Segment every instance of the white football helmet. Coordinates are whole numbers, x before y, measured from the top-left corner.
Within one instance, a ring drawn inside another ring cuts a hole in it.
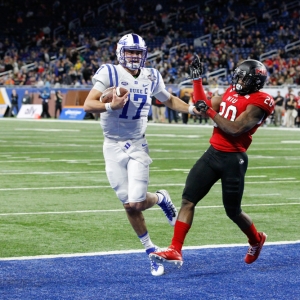
[[[122,37],[119,41],[117,45],[116,53],[118,61],[119,61],[120,65],[131,70],[136,70],[144,67],[145,62],[147,57],[147,47],[145,42],[143,38],[136,34],[132,33],[131,34],[127,34]],[[125,52],[126,50],[130,50],[141,51],[141,57],[132,55],[134,56],[127,57],[125,56]]]

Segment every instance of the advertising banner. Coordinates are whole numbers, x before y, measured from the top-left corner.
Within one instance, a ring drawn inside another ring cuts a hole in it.
[[[65,106],[62,111],[59,117],[59,119],[66,120],[83,120],[86,114],[82,106]]]
[[[0,119],[2,116],[3,118],[8,107],[8,105],[4,104],[0,104]]]
[[[42,104],[23,104],[17,116],[17,118],[35,119],[36,119],[40,118],[42,111]]]

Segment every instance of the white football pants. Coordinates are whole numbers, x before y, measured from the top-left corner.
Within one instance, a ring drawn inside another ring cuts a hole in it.
[[[146,139],[144,138],[138,141],[128,141],[132,144],[130,149],[135,149],[134,154],[138,154],[138,160],[134,159],[131,155],[125,152],[126,150],[123,145],[127,146],[126,142],[118,142],[105,138],[103,145],[103,151],[105,162],[105,166],[107,177],[111,186],[114,190],[118,198],[123,204],[131,202],[140,202],[145,200],[149,181],[149,164],[151,160],[148,154],[148,145]],[[140,157],[145,157],[146,162],[142,163]]]

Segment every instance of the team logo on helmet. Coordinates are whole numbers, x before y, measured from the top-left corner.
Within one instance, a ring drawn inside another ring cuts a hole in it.
[[[232,80],[232,84],[238,94],[242,95],[246,95],[257,91],[263,87],[267,78],[267,71],[264,65],[260,62],[256,60],[249,59],[241,63],[235,70],[233,74]]]
[[[258,75],[262,75],[266,76],[267,74],[266,68],[256,68],[255,70],[255,74]]]

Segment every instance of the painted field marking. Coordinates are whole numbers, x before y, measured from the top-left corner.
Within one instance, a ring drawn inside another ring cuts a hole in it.
[[[113,212],[114,213],[124,212],[124,209],[113,209],[109,210],[88,210],[68,211],[64,211],[38,212],[34,212],[20,213],[22,212],[16,213],[1,213],[0,216],[11,216],[32,215],[48,215],[69,214],[74,214],[95,213],[109,213]],[[245,207],[261,207],[266,206],[270,207],[277,206],[300,205],[300,202],[296,202],[292,203],[275,203],[267,204],[269,203],[263,204],[245,204],[241,206]],[[215,209],[224,208],[223,205],[214,205],[210,206],[197,206],[196,209]],[[162,210],[159,208],[151,208],[147,211]]]
[[[67,186],[55,187],[42,187],[22,188],[0,188],[0,191],[21,191],[40,190],[53,190],[74,189],[92,189],[107,188],[111,186],[109,185],[104,185],[98,186],[94,185],[96,186],[73,186],[65,187]],[[174,186],[183,186],[186,184],[182,183],[178,184],[164,183],[166,184],[153,184],[148,186],[151,187],[155,187]],[[246,186],[248,184],[278,184],[278,182],[276,181],[263,181],[257,182],[259,181],[255,182],[246,182]],[[294,181],[283,181],[286,183],[300,183],[299,179]],[[217,184],[217,185],[222,183],[219,182],[215,183]]]
[[[101,252],[79,253],[66,254],[48,255],[26,256],[16,257],[12,257],[0,258],[0,261],[9,261],[20,260],[18,261],[27,260],[48,259],[59,258],[63,258],[86,257],[100,256],[113,255],[128,254],[139,253],[143,253],[146,251],[143,249],[133,249],[131,250],[125,250],[105,251]],[[250,245],[242,243],[240,244],[226,244],[214,245],[192,246],[184,246],[182,250],[190,250],[211,249],[224,248],[247,247]],[[267,246],[286,245],[300,244],[300,239],[295,241],[287,241],[267,242],[263,245]]]
[[[80,132],[80,130],[78,129],[47,129],[31,128],[16,128],[13,130],[18,131],[34,131],[51,132]]]

